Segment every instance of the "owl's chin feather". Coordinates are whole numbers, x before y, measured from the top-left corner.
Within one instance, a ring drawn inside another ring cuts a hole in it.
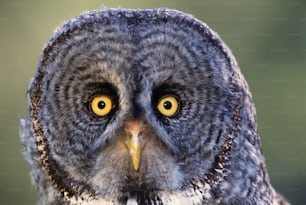
[[[183,192],[177,192],[173,193],[165,191],[160,191],[158,192],[146,192],[130,193],[114,199],[98,198],[93,199],[84,197],[82,199],[78,198],[73,198],[75,197],[69,199],[69,203],[73,205],[112,205],[116,204],[137,205],[147,205],[151,204],[168,205],[201,205],[203,201],[202,202],[203,197],[200,193],[194,196],[187,195],[187,191]]]

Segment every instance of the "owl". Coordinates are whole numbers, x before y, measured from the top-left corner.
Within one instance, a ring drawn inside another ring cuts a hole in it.
[[[238,205],[289,204],[271,187],[257,129],[254,104],[247,84],[232,53],[218,35],[202,22],[187,14],[172,9],[151,9],[141,10],[119,9],[103,9],[83,13],[66,23],[56,31],[43,49],[37,69],[28,89],[28,106],[25,119],[21,120],[20,136],[24,154],[30,165],[32,181],[39,193],[39,203],[47,205],[77,204],[86,205],[201,205],[207,204]]]

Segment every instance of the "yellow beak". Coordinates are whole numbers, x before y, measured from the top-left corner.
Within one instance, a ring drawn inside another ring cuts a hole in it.
[[[127,134],[128,134],[127,138],[125,142],[129,151],[130,156],[132,161],[133,166],[136,171],[138,171],[140,162],[141,154],[141,146],[139,138],[139,134],[141,130],[142,126],[142,121],[130,121],[132,122],[128,122],[126,129]]]

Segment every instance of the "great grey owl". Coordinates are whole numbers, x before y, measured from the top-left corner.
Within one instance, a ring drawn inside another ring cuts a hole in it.
[[[262,151],[255,118],[255,110],[250,91],[233,55],[216,33],[203,23],[188,15],[178,11],[166,9],[132,10],[126,9],[103,9],[84,13],[69,21],[56,31],[43,50],[40,59],[37,70],[30,84],[28,92],[28,106],[26,118],[21,121],[21,140],[25,155],[31,167],[32,180],[40,195],[40,204],[50,204],[153,205],[192,205],[215,204],[231,205],[270,204],[287,204],[283,198],[275,192],[270,183]]]

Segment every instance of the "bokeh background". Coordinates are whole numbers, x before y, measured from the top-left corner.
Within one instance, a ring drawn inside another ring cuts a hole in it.
[[[258,0],[254,1],[236,0],[156,0],[152,1],[146,0],[57,0],[48,1],[30,0],[0,0],[0,205],[36,204],[37,198],[35,190],[31,185],[29,174],[29,168],[22,156],[18,133],[19,127],[19,119],[25,115],[26,103],[26,89],[37,64],[41,49],[50,37],[54,29],[67,20],[86,10],[98,9],[104,6],[109,7],[147,8],[160,7],[169,7],[187,12],[204,21],[212,28],[217,31],[233,51],[248,82],[253,94],[258,116],[259,130],[272,183],[280,192],[294,204],[305,205],[306,201],[306,0]]]

